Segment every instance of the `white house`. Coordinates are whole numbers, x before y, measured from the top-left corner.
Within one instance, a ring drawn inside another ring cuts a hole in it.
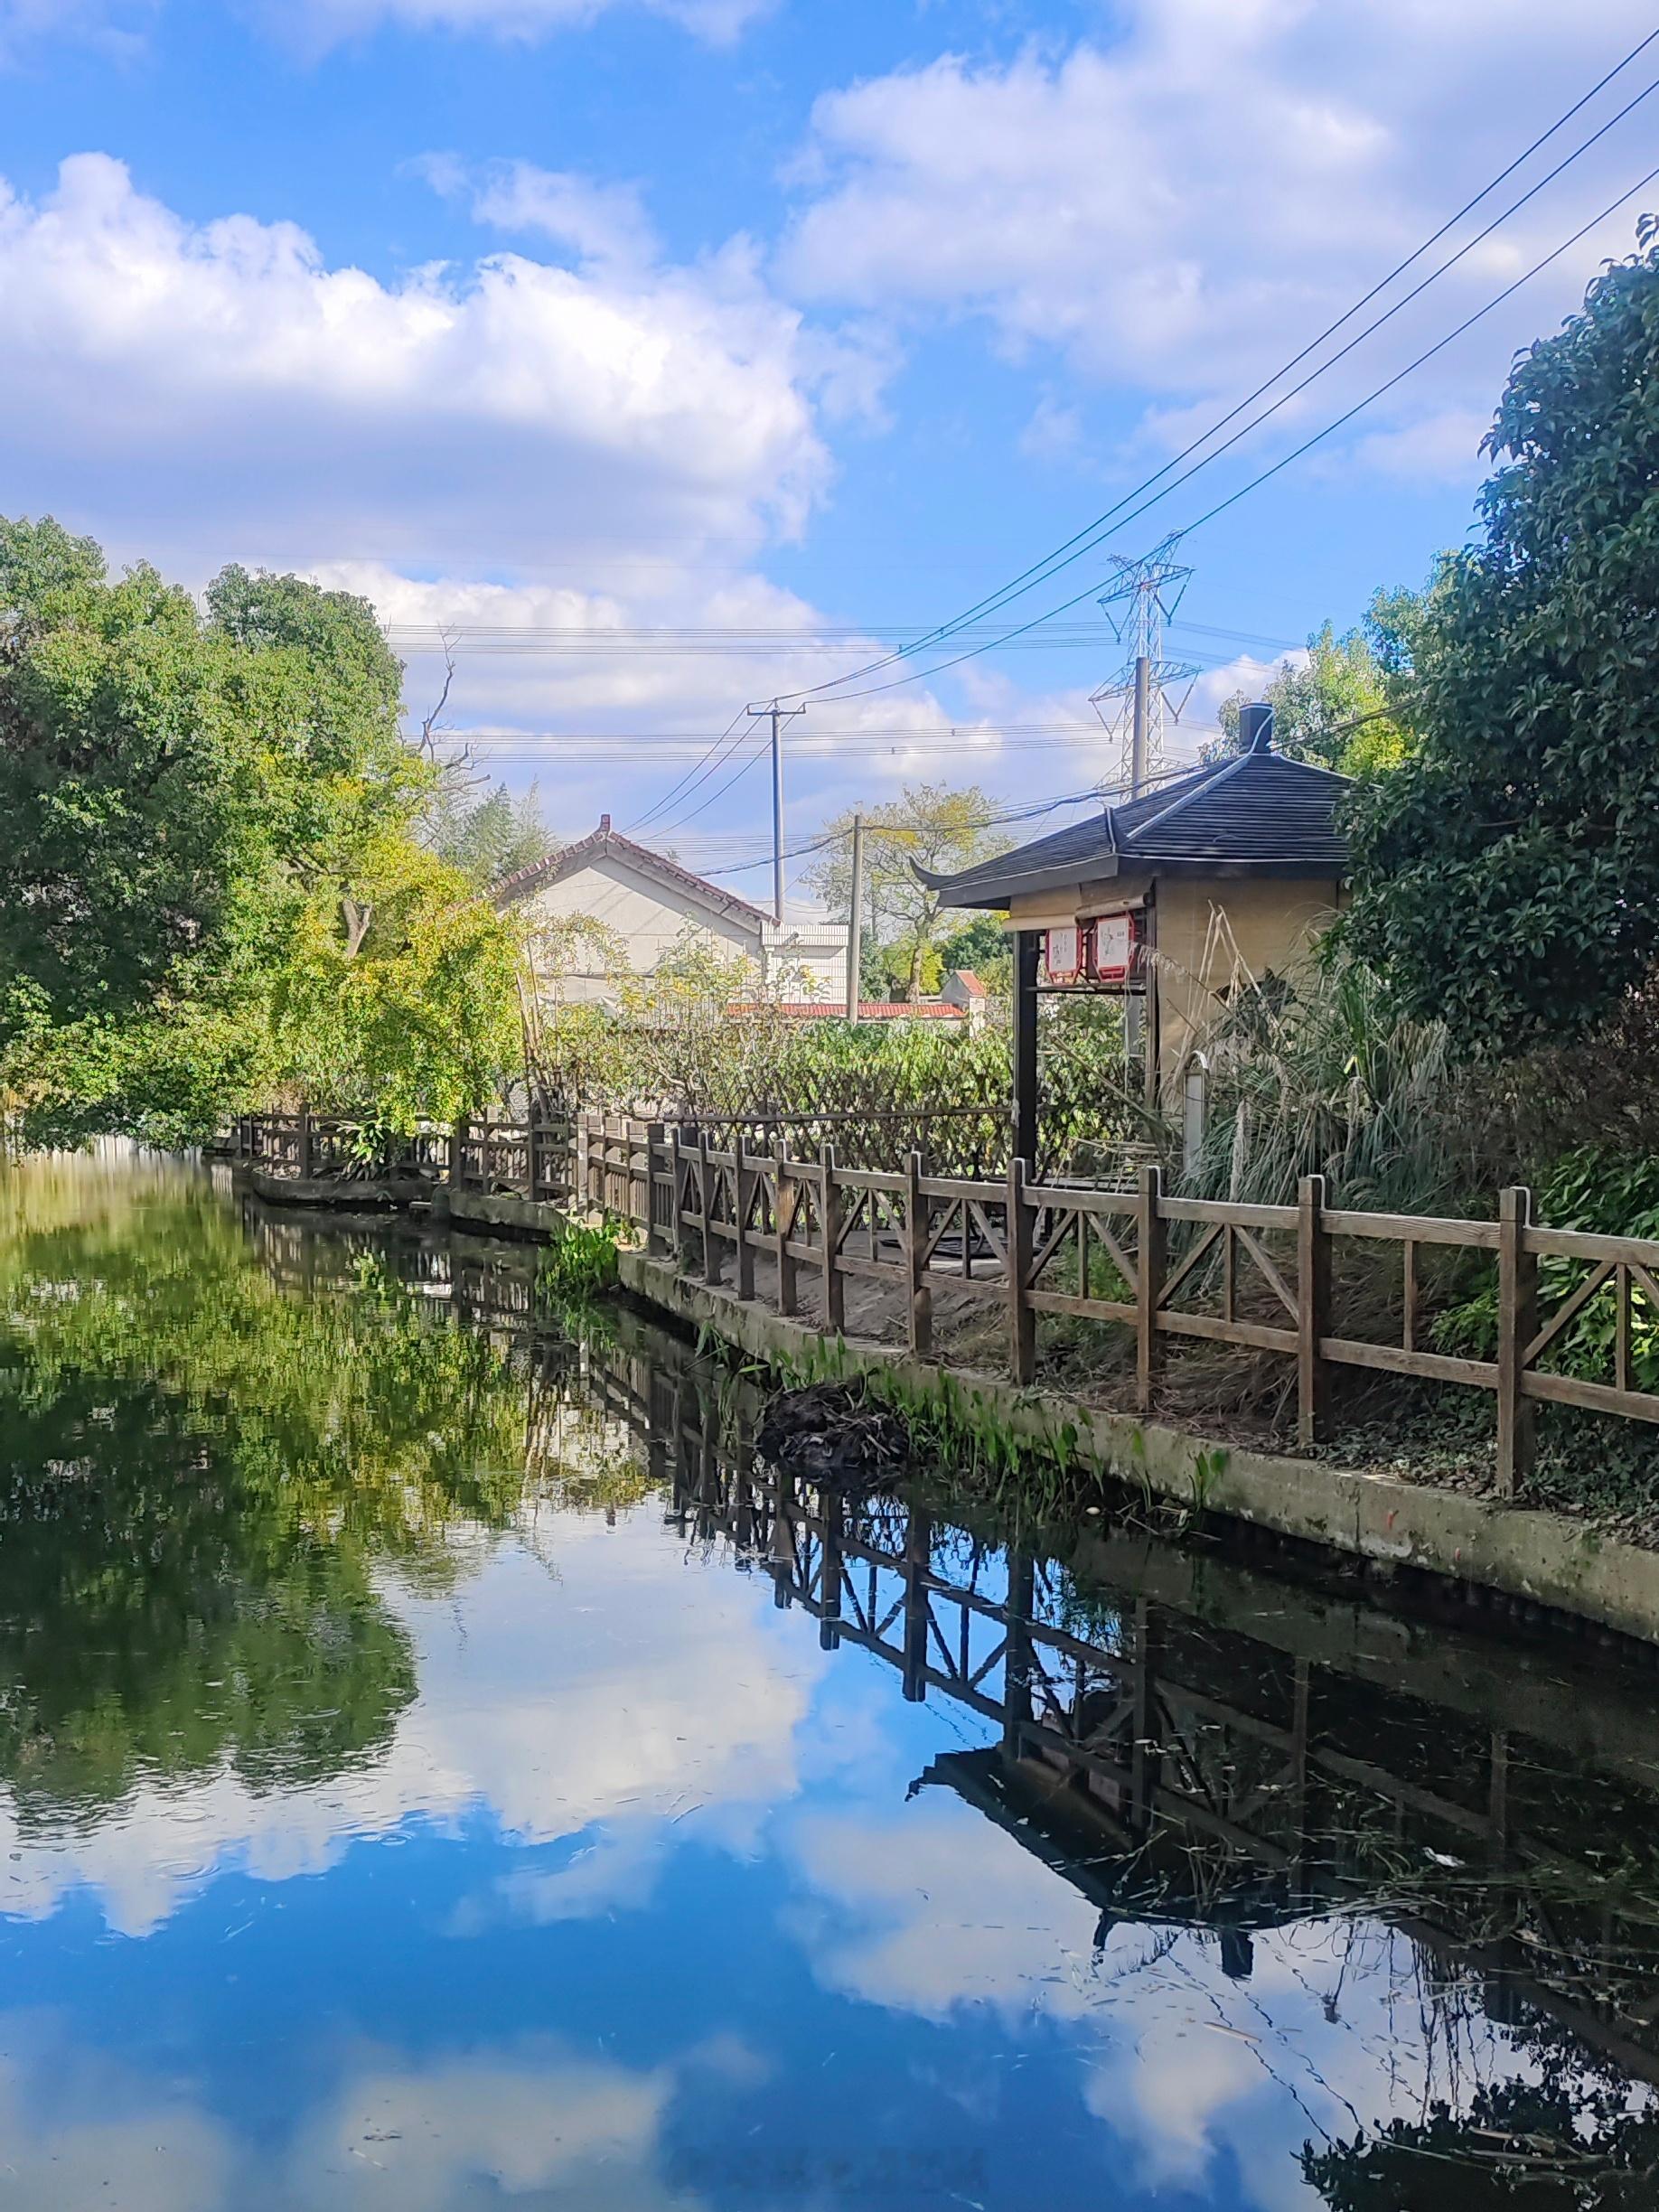
[[[763,910],[614,830],[608,813],[591,835],[501,882],[493,895],[498,904],[520,908],[530,924],[585,922],[596,925],[594,942],[568,931],[562,989],[572,999],[604,1000],[615,996],[614,971],[603,954],[605,940],[618,946],[633,975],[648,978],[664,955],[698,940],[722,960],[745,956],[764,989],[778,986],[838,1005],[845,999],[848,928],[816,910],[796,908],[782,930]]]

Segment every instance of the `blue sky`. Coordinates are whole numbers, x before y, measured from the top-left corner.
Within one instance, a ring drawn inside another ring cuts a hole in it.
[[[605,810],[711,869],[751,859],[766,826],[766,782],[740,749],[706,777],[698,759],[746,700],[821,682],[867,657],[859,641],[952,615],[1116,501],[1291,355],[1490,179],[1654,26],[1629,0],[0,0],[0,389],[5,511],[49,511],[198,585],[228,558],[295,567],[370,594],[408,656],[411,707],[436,696],[437,629],[460,642],[447,720],[516,784],[537,775],[554,826],[578,835]],[[1514,349],[1560,322],[1601,257],[1626,249],[1652,187],[1375,408],[1191,538],[1182,653],[1204,665],[1189,725],[1326,616],[1351,623],[1376,584],[1412,581],[1467,528],[1481,432]],[[1119,656],[1103,638],[992,655],[870,697],[821,699],[793,732],[789,834],[804,842],[828,812],[929,776],[1028,803],[1089,788],[1115,765],[1086,702]],[[1013,613],[1035,614],[1204,511],[1338,414],[1565,239],[1659,160],[1656,94],[1269,425]],[[1415,282],[1659,74],[1659,46],[1639,58],[1411,274]],[[549,630],[595,632],[583,651],[548,651]]]

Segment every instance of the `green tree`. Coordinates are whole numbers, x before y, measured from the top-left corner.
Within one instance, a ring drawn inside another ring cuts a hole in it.
[[[865,813],[864,849],[868,943],[895,952],[893,970],[902,977],[904,998],[922,997],[942,939],[956,918],[916,873],[918,867],[935,874],[954,873],[1007,849],[1013,840],[992,827],[998,810],[977,785],[958,791],[936,783],[905,786],[895,801]],[[827,856],[808,874],[808,880],[834,914],[844,917],[850,912],[852,814],[849,811],[827,825]]]
[[[1364,623],[1338,636],[1329,620],[1308,637],[1306,662],[1283,661],[1257,695],[1274,708],[1274,743],[1279,751],[1352,776],[1366,775],[1398,764],[1406,743],[1392,710],[1392,681],[1409,661],[1404,637],[1411,620],[1412,595],[1377,593]],[[1241,711],[1247,698],[1242,690],[1223,702],[1218,717],[1223,735],[1206,749],[1206,757],[1223,758],[1239,750]]]
[[[464,874],[394,828],[358,854],[344,904],[361,927],[345,923],[333,888],[310,902],[297,921],[288,958],[273,980],[272,1064],[282,1079],[323,1109],[361,1114],[387,1128],[408,1129],[423,1117],[448,1120],[482,1112],[524,1064],[519,994],[521,949],[516,923],[478,895]]]
[[[549,857],[558,847],[541,815],[539,788],[535,785],[516,800],[503,783],[479,798],[455,788],[455,778],[446,776],[428,811],[426,824],[431,848],[481,889],[489,889],[504,877]]]
[[[1013,962],[1011,944],[1001,914],[979,912],[942,939],[938,949],[942,970],[968,970],[979,975],[989,989],[998,996],[1008,996],[1012,991]]]
[[[1502,464],[1479,494],[1479,540],[1443,562],[1411,644],[1412,748],[1396,773],[1361,791],[1351,820],[1356,889],[1347,929],[1362,955],[1384,970],[1408,1011],[1444,1017],[1461,1052],[1495,1055],[1582,1031],[1607,1016],[1651,968],[1659,882],[1659,703],[1653,683],[1659,634],[1659,259],[1647,217],[1638,254],[1605,270],[1563,329],[1517,359],[1484,449]]]
[[[143,565],[111,582],[98,546],[50,520],[0,522],[0,811],[7,823],[7,867],[0,876],[0,1089],[38,1140],[72,1141],[104,1129],[177,1143],[281,1083],[323,1083],[329,1100],[398,1120],[479,1101],[516,1056],[517,997],[511,932],[464,876],[420,848],[416,831],[440,778],[436,763],[401,734],[401,670],[367,601],[295,578],[228,567],[207,590],[204,608]]]

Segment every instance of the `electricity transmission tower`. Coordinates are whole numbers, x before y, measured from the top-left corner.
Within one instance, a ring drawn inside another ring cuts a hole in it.
[[[1167,724],[1179,719],[1199,667],[1165,656],[1164,626],[1173,620],[1194,569],[1173,559],[1183,533],[1172,532],[1140,558],[1112,557],[1112,579],[1098,602],[1120,642],[1128,646],[1128,657],[1117,674],[1091,696],[1091,703],[1119,745],[1119,782],[1135,796],[1165,768]],[[1184,683],[1187,688],[1177,703],[1171,704],[1170,693]]]

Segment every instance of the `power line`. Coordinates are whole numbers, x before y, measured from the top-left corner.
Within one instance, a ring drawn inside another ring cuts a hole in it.
[[[678,793],[692,782],[696,773],[695,769],[682,777],[652,807],[629,825],[630,829],[642,827],[658,816]],[[725,744],[745,721],[745,709],[740,707],[732,717],[726,729],[703,755],[704,760],[711,760],[721,745]]]
[[[1659,36],[1657,29],[1641,42],[1467,203],[1299,351],[1170,460],[1063,544],[957,617],[894,651],[824,684],[788,695],[801,698],[832,690],[938,642],[1092,550],[1113,519],[1134,520],[1122,513],[1289,373],[1414,263],[1579,112]],[[1135,511],[1136,516],[1217,458],[1349,353],[1475,248],[1612,129],[1659,85],[1655,80],[1477,234],[1331,357],[1220,446]],[[1005,645],[1036,625],[1026,624],[1001,642]],[[1054,613],[1071,610],[1090,595],[1082,594]]]
[[[1346,425],[1507,300],[1659,177],[1656,166],[1452,330],[1332,421],[1182,529],[1185,536],[1204,526]],[[989,648],[978,646],[945,661],[885,683],[837,693],[839,701],[867,697],[923,680],[976,657]],[[1088,599],[1097,587],[1092,586],[1008,633],[1005,643]],[[1160,492],[1122,520],[1132,522],[1161,496]]]
[[[933,738],[958,742],[979,736],[1051,736],[1069,733],[1098,735],[1098,722],[1078,719],[1001,724],[975,720],[947,724],[844,725],[814,724],[812,736],[837,742],[872,742]],[[677,744],[705,746],[721,742],[730,732],[729,727],[722,733],[688,729],[634,730],[618,729],[561,730],[492,729],[461,729],[449,734],[464,743],[540,741],[575,745],[614,742],[648,745]]]
[[[554,626],[512,625],[489,631],[439,625],[412,631],[389,625],[382,631],[389,643],[401,650],[492,656],[654,651],[689,656],[700,652],[842,651],[848,643],[902,642],[915,636],[916,624],[857,623],[732,629],[692,623],[675,627],[573,624]],[[1051,642],[1069,648],[1092,649],[1114,635],[1108,623],[1088,621],[1052,633]],[[1184,623],[1182,629],[1276,651],[1296,649],[1297,641]],[[950,625],[964,634],[972,625]],[[996,625],[979,625],[989,633]]]
[[[708,808],[733,789],[766,756],[764,744],[742,763],[732,775],[689,812],[681,813],[665,826],[660,826],[658,835],[669,834],[707,811]]]
[[[1097,791],[1066,795],[1003,813],[964,820],[960,826],[964,831],[1003,827],[1066,807],[1098,801],[1101,795]],[[772,865],[773,856],[769,851],[756,858],[702,871],[711,876],[724,876],[752,871]],[[784,861],[801,858],[837,843],[845,832],[833,831],[783,853]],[[926,827],[924,823],[866,817],[866,835]]]
[[[873,739],[802,740],[792,749],[792,757],[825,764],[899,755],[972,759],[976,754],[999,754],[1006,750],[1027,754],[1075,749],[1101,736],[1097,723],[1072,726],[1063,734],[1017,733],[1008,735],[965,728],[955,732],[889,733]],[[524,742],[510,736],[486,743],[467,739],[476,763],[520,761],[552,766],[585,763],[662,766],[700,759],[693,743],[670,741],[660,744],[634,742],[570,744],[557,742]],[[1182,728],[1200,736],[1217,734],[1214,726],[1183,724]]]

